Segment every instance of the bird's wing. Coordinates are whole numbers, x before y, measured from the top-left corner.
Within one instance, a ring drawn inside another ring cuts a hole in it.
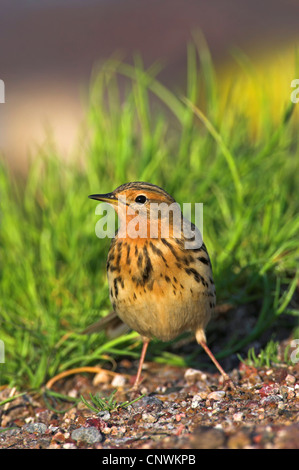
[[[111,339],[126,333],[130,329],[125,323],[124,324],[113,310],[107,315],[94,323],[90,325],[85,329],[83,330],[81,334],[89,334],[100,331],[105,330],[106,335]]]

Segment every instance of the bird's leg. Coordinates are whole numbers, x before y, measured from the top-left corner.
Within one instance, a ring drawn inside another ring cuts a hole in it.
[[[215,365],[221,374],[224,380],[224,388],[226,389],[230,386],[234,391],[236,388],[232,381],[228,375],[224,370],[215,357],[212,352],[207,345],[207,343],[203,340],[199,340],[198,342],[202,347]]]
[[[150,339],[146,337],[143,337],[142,340],[143,340],[143,344],[140,358],[139,363],[138,369],[135,381],[133,386],[132,391],[135,392],[138,390],[142,369],[145,357],[148,345],[150,341]]]

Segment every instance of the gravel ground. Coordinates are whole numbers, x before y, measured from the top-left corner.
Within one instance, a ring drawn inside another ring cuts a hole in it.
[[[0,448],[27,449],[68,449],[85,448],[108,449],[208,449],[220,448],[241,449],[284,449],[299,448],[299,364],[293,366],[277,365],[270,368],[254,368],[241,363],[231,371],[230,375],[237,387],[236,391],[226,390],[218,383],[219,375],[192,369],[185,369],[146,362],[141,389],[145,396],[127,408],[120,408],[111,412],[94,413],[81,402],[71,408],[69,403],[56,403],[55,408],[60,408],[60,412],[49,409],[42,396],[28,392],[11,402],[0,407]],[[133,377],[132,372],[137,364],[126,359],[120,362],[120,372],[112,375],[104,371],[96,375],[88,374],[77,374],[55,383],[52,389],[73,397],[84,396],[88,399],[89,392],[108,396],[114,389],[119,388],[115,398],[118,403],[127,400]],[[0,392],[0,402],[17,391],[4,387]]]

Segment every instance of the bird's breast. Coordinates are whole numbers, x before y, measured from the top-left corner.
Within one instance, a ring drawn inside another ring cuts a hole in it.
[[[204,328],[210,317],[215,305],[215,291],[209,258],[204,245],[199,249],[193,250],[184,250],[181,240],[169,239],[141,239],[131,240],[115,238],[112,242],[108,255],[107,266],[110,300],[116,312],[124,322],[143,336],[154,337],[164,340],[170,339],[187,330],[196,330],[199,326]]]

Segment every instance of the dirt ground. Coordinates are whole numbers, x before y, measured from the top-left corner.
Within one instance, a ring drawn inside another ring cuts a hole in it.
[[[66,402],[45,401],[43,395],[29,392],[0,407],[0,449],[68,449],[85,448],[108,449],[212,449],[218,448],[243,449],[284,449],[299,448],[299,364],[288,366],[282,364],[271,367],[257,368],[240,363],[228,373],[238,388],[224,391],[219,379],[219,374],[146,362],[141,389],[145,396],[128,407],[109,412],[94,413],[81,402],[75,406]],[[52,389],[73,397],[83,396],[88,400],[90,392],[108,396],[113,390],[118,389],[115,399],[118,403],[128,400],[128,391],[133,381],[136,362],[125,358],[119,363],[117,372],[102,371],[96,374],[75,374],[53,384]],[[0,402],[17,391],[4,387],[0,392]]]
[[[224,390],[220,375],[204,352],[191,337],[177,341],[167,348],[168,352],[188,358],[194,352],[199,369],[176,367],[151,361],[151,343],[144,366],[140,391],[145,396],[129,406],[110,411],[92,412],[80,399],[81,395],[90,402],[90,392],[107,398],[117,389],[114,400],[119,404],[132,399],[129,392],[134,382],[138,361],[125,357],[115,362],[114,367],[108,362],[94,371],[76,373],[63,377],[57,377],[47,384],[52,395],[44,388],[44,393],[13,389],[6,387],[0,388],[0,403],[10,397],[23,392],[22,396],[0,406],[0,449],[150,449],[288,449],[299,448],[299,362],[290,361],[292,335],[290,333],[297,323],[294,316],[283,316],[257,340],[220,361],[236,386],[236,390]],[[231,324],[240,337],[249,333],[255,323],[258,310],[254,305],[236,309],[222,308],[207,336],[214,354],[224,349],[232,333]],[[240,357],[247,358],[248,349],[254,347],[257,355],[274,336],[279,341],[275,363],[271,363],[266,367],[255,367],[244,364]],[[77,399],[77,405],[52,396],[55,392]]]

